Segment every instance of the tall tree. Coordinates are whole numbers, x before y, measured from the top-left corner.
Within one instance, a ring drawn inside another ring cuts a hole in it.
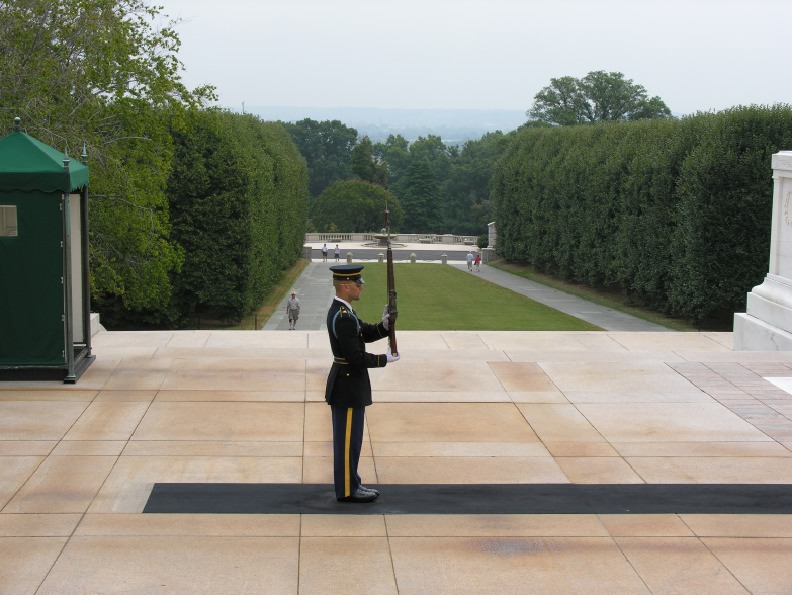
[[[402,230],[408,233],[435,233],[439,231],[437,227],[440,220],[440,197],[439,186],[431,167],[427,161],[419,159],[413,159],[410,164],[400,184],[400,191],[399,195],[404,211],[404,224]]]
[[[447,178],[451,165],[451,158],[456,152],[456,147],[449,148],[443,141],[440,136],[432,135],[425,137],[420,137],[413,142],[410,146],[410,157],[411,161],[423,161],[429,165],[435,177],[436,181],[440,184]]]
[[[449,176],[443,188],[445,199],[444,203],[446,231],[460,235],[481,235],[487,231],[487,224],[494,219],[494,205],[490,198],[490,183],[495,163],[507,148],[509,138],[499,131],[485,135],[478,141],[466,141],[458,158],[453,160]]]
[[[179,42],[171,20],[163,27],[156,26],[163,16],[143,0],[18,0],[0,2],[0,111],[8,116],[0,122],[0,133],[10,129],[13,116],[20,116],[27,133],[75,157],[86,147],[91,171],[91,283],[94,296],[116,297],[130,310],[162,307],[170,297],[169,273],[179,268],[182,254],[169,238],[168,210],[164,190],[173,152],[168,127],[177,124],[184,110],[214,96],[210,86],[188,91],[180,81],[181,64],[177,57]]]
[[[358,179],[385,187],[387,186],[387,168],[383,160],[374,154],[373,144],[368,136],[364,136],[355,146],[352,153],[352,172]]]
[[[291,136],[306,161],[309,174],[309,190],[314,201],[328,186],[337,181],[346,180],[352,177],[352,153],[357,141],[357,131],[338,120],[318,121],[306,118],[295,123],[284,123],[284,126]]]
[[[402,200],[405,211],[405,225],[412,231],[421,233],[441,233],[444,229],[442,197],[442,188],[448,178],[451,166],[452,153],[439,136],[431,135],[427,137],[420,137],[410,144],[406,164],[406,168],[392,186],[393,192]],[[430,189],[427,180],[422,180],[426,170],[432,178]],[[417,188],[423,188],[420,194],[416,194]],[[415,212],[410,211],[415,208],[419,210]]]
[[[579,79],[568,76],[551,79],[550,85],[545,87],[535,95],[533,105],[526,115],[541,121],[559,125],[571,125],[589,122],[659,118],[671,118],[671,111],[659,96],[649,98],[644,87],[624,77],[622,73],[616,72],[594,71]]]
[[[393,188],[395,183],[403,176],[406,171],[410,159],[409,148],[409,143],[406,138],[399,134],[395,136],[391,134],[384,142],[374,144],[373,149],[374,156],[385,164],[387,172],[387,184],[389,188]]]

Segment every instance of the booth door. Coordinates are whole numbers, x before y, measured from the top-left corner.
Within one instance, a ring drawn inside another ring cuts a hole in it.
[[[88,272],[83,270],[82,253],[83,238],[81,224],[81,196],[77,194],[71,194],[68,201],[70,212],[70,242],[71,246],[69,278],[71,282],[71,291],[72,337],[75,344],[85,343],[86,339],[84,332],[84,299],[88,299],[83,294],[83,277]]]
[[[0,196],[0,308],[0,366],[64,365],[66,361],[65,352],[63,228],[60,194],[17,193]]]

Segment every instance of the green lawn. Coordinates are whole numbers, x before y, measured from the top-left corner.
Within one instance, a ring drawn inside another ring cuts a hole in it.
[[[484,280],[474,274],[448,265],[417,263],[399,263],[394,265],[399,314],[397,328],[401,330],[442,330],[543,331],[586,331],[602,329],[538,303],[511,290]],[[387,302],[386,267],[384,263],[365,263],[363,273],[365,284],[360,301],[352,305],[364,321],[373,323],[378,321]]]

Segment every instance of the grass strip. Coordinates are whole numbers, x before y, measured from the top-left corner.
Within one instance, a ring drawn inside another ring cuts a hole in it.
[[[396,263],[394,269],[398,299],[398,329],[404,330],[513,331],[579,331],[602,330],[598,327],[534,301],[512,290],[492,283],[453,266],[425,263]],[[355,310],[363,320],[374,323],[380,319],[387,300],[386,279],[386,265],[382,263],[365,263],[363,277],[366,282],[360,302],[354,304]]]

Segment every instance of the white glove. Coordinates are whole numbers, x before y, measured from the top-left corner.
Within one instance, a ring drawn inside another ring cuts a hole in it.
[[[386,357],[387,363],[391,363],[399,360],[400,359],[400,355],[398,354],[394,356],[391,351],[391,347],[388,347],[386,353]]]
[[[389,308],[387,304],[384,309],[381,321],[383,326],[385,330],[389,330]]]

